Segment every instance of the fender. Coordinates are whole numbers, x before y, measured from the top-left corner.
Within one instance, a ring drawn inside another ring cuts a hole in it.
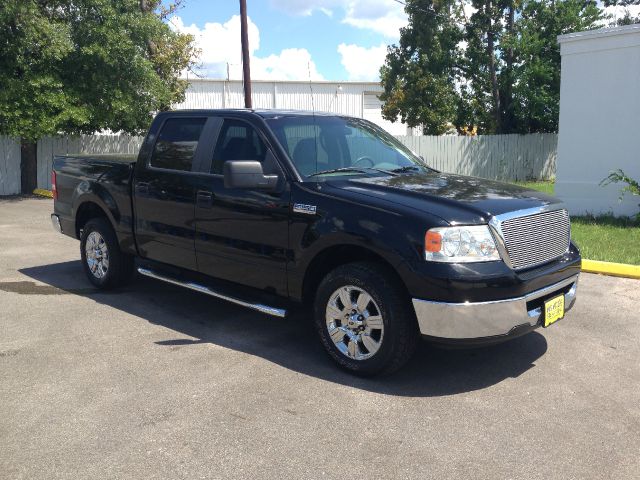
[[[137,254],[130,224],[131,220],[129,216],[122,212],[118,203],[112,194],[102,185],[98,181],[82,180],[77,186],[72,195],[72,212],[73,218],[78,219],[78,213],[85,204],[90,203],[97,205],[103,212],[113,227],[120,246],[123,251],[133,254]]]
[[[358,193],[341,191],[325,185],[322,189],[312,189],[294,182],[292,203],[300,203],[317,208],[313,213],[294,210],[291,214],[290,235],[290,255],[288,264],[289,294],[294,299],[301,299],[307,289],[304,284],[311,266],[313,279],[317,265],[313,262],[329,250],[340,247],[342,263],[373,258],[383,261],[401,277],[400,268],[409,258],[416,262],[422,258],[424,245],[424,233],[429,226],[441,224],[442,220],[429,214],[412,209],[404,209],[383,200],[364,202]],[[325,268],[331,268],[335,259],[321,257]]]

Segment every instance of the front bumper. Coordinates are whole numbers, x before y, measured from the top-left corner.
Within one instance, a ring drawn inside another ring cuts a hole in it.
[[[452,303],[431,301],[413,298],[413,303],[421,333],[426,336],[438,339],[457,341],[479,339],[496,339],[513,336],[519,332],[525,333],[541,325],[544,313],[543,306],[545,300],[561,294],[565,295],[565,312],[572,308],[575,302],[579,275],[574,275],[564,280],[519,297],[486,302],[462,303]]]

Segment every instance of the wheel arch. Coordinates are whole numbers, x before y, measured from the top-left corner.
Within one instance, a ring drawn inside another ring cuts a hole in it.
[[[74,192],[72,203],[74,207],[75,228],[76,238],[80,239],[80,232],[85,223],[92,218],[97,217],[102,217],[107,219],[115,231],[117,231],[117,226],[120,219],[120,214],[117,203],[109,191],[102,185],[96,182],[86,180],[79,183]]]
[[[75,228],[76,238],[80,238],[82,229],[87,222],[93,218],[106,218],[115,231],[115,225],[113,216],[109,214],[107,209],[99,203],[93,199],[85,199],[85,201],[81,202],[76,209],[75,218]]]
[[[342,265],[355,262],[368,262],[377,264],[387,270],[390,275],[394,276],[398,283],[408,295],[407,287],[397,270],[390,262],[381,255],[370,249],[362,246],[349,244],[341,244],[328,247],[317,253],[306,268],[302,283],[301,296],[302,303],[308,304],[313,301],[314,296],[318,286],[322,280],[329,272]]]

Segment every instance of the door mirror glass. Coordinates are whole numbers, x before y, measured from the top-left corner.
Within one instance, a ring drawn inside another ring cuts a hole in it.
[[[251,189],[271,191],[277,189],[278,179],[278,175],[265,175],[261,163],[257,161],[241,160],[231,160],[224,163],[223,171],[225,188]]]

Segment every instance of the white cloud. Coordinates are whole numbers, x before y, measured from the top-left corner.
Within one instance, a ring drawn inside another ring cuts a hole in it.
[[[632,17],[636,17],[640,15],[640,4],[636,5],[630,5],[626,7],[620,5],[614,6],[605,7],[604,9],[605,13],[612,15],[614,20],[617,20],[625,17],[627,10]],[[603,23],[607,24],[610,22],[605,22]]]
[[[407,25],[407,16],[402,5],[392,0],[353,0],[346,2],[346,14],[343,23],[362,29],[372,30],[390,39],[398,39],[400,35],[400,28]]]
[[[329,16],[333,15],[338,8],[345,12],[341,22],[360,29],[370,30],[390,39],[399,39],[399,29],[407,24],[407,16],[404,11],[404,6],[393,0],[316,0],[312,2],[305,0],[270,0],[273,6],[291,15],[299,15],[308,16],[319,10]]]
[[[251,75],[254,79],[277,80],[308,80],[310,76],[312,80],[323,80],[323,76],[318,72],[315,64],[311,58],[310,53],[305,49],[291,48],[282,50],[279,55],[270,55],[264,58],[256,57],[251,57]]]
[[[173,16],[169,21],[170,26],[180,32],[192,34],[195,38],[195,43],[201,51],[199,59],[202,65],[198,73],[211,78],[227,78],[227,65],[230,79],[242,79],[242,67],[240,37],[240,17],[236,14],[224,23],[205,23],[203,29],[194,24],[185,25],[180,16]],[[279,54],[273,54],[266,57],[259,57],[256,53],[260,45],[260,35],[258,27],[248,17],[248,29],[251,77],[256,80],[308,80],[310,71],[311,78],[315,80],[323,79],[309,53],[306,49],[291,48],[282,50]]]
[[[343,43],[338,46],[338,52],[341,57],[341,62],[348,74],[348,80],[359,81],[376,81],[380,80],[379,73],[380,68],[384,62],[387,51],[387,47],[384,43],[370,48],[363,47],[353,44],[345,44]]]
[[[472,3],[467,1],[463,4],[463,8],[464,14],[467,19],[470,19],[472,15],[478,11],[478,9],[474,7]]]

